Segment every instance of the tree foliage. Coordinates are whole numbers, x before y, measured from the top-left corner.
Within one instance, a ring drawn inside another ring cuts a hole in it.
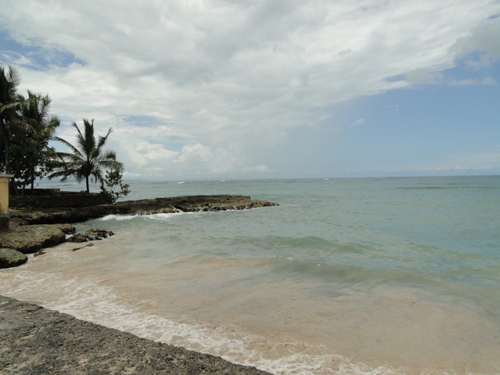
[[[69,177],[73,177],[79,182],[85,180],[87,194],[90,190],[89,181],[99,182],[104,183],[104,178],[102,174],[104,169],[116,170],[123,171],[123,164],[116,160],[116,155],[114,151],[107,151],[103,149],[108,137],[112,131],[111,127],[104,137],[100,136],[97,139],[94,134],[94,120],[89,121],[85,119],[83,121],[84,128],[82,132],[76,123],[72,123],[77,132],[76,146],[61,138],[57,137],[55,139],[63,143],[70,149],[71,153],[57,153],[57,159],[54,172],[49,175],[49,178],[61,177],[61,181],[65,181]]]
[[[42,96],[28,91],[28,97],[17,94],[17,88],[20,82],[20,77],[16,69],[9,67],[0,69],[0,171],[14,175],[10,182],[16,191],[18,187],[24,188],[29,185],[33,186],[35,179],[44,176],[50,168],[51,160],[55,151],[47,145],[60,122],[56,116],[49,116],[50,100],[48,95]]]
[[[10,173],[9,157],[9,150],[11,135],[14,126],[19,123],[19,116],[17,112],[19,102],[17,94],[17,88],[20,83],[20,77],[16,69],[10,66],[7,69],[0,66],[0,136],[1,170],[7,173]]]
[[[14,127],[11,133],[11,140],[9,162],[10,166],[18,185],[23,188],[29,185],[33,188],[35,179],[44,177],[52,168],[55,151],[54,147],[49,147],[48,143],[52,138],[57,128],[60,124],[60,120],[55,116],[49,116],[49,111],[51,100],[48,95],[44,96],[34,94],[28,90],[28,98],[18,95],[19,106],[18,111],[20,118],[17,120],[23,123]]]
[[[83,120],[84,126],[83,131],[73,122],[73,127],[78,131],[75,145],[59,137],[53,137],[61,121],[55,116],[49,115],[51,100],[48,95],[33,94],[29,89],[26,97],[17,93],[17,89],[20,83],[20,75],[14,67],[0,67],[0,171],[15,176],[11,181],[11,186],[15,188],[20,187],[24,189],[30,185],[33,190],[35,179],[48,176],[50,178],[61,177],[63,181],[70,177],[75,177],[78,182],[86,180],[86,191],[90,192],[89,181],[101,182],[102,187],[115,200],[122,196],[127,195],[129,191],[128,185],[122,183],[123,164],[117,161],[115,151],[104,151],[105,144],[112,130],[110,128],[104,137],[94,135],[94,121]],[[48,145],[50,140],[57,140],[68,146],[71,152],[65,153],[56,152],[55,148]],[[103,177],[103,171],[107,171],[106,177]]]
[[[103,184],[101,184],[101,193],[109,197],[114,204],[119,198],[123,196],[127,196],[130,192],[130,187],[128,184],[124,184],[122,180],[122,174],[119,168],[115,167],[108,171],[107,169],[105,178],[103,180]]]

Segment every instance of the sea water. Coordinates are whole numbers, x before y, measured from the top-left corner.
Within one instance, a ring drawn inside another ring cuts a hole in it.
[[[134,333],[140,336],[220,356],[234,362],[282,374],[500,374],[500,176],[466,177],[254,180],[232,181],[132,182],[130,199],[203,194],[241,194],[276,202],[279,206],[240,211],[183,213],[134,216],[110,216],[78,224],[79,232],[94,227],[115,231],[116,236],[77,251],[69,251],[81,245],[68,243],[47,250],[47,255],[31,258],[22,267],[0,270],[0,293],[71,314],[79,318]]]

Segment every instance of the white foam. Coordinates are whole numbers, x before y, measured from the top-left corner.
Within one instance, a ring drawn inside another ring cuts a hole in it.
[[[96,220],[101,221],[108,221],[112,220],[121,221],[130,220],[139,218],[143,218],[155,220],[164,220],[169,219],[174,216],[176,216],[182,214],[186,214],[182,212],[176,212],[174,213],[166,213],[148,214],[140,215],[142,214],[130,215],[108,215],[103,217],[99,219]]]
[[[177,212],[175,213],[164,213],[152,214],[144,215],[145,218],[153,220],[167,220],[175,216],[177,216],[185,214],[190,214],[188,213],[181,212]]]
[[[213,327],[187,322],[177,321],[166,316],[160,316],[140,311],[138,307],[125,304],[112,288],[97,285],[91,280],[63,279],[60,275],[32,272],[28,269],[18,269],[16,274],[0,274],[0,278],[3,288],[2,294],[27,301],[32,301],[45,307],[73,315],[77,318],[132,333],[138,336],[222,357],[232,362],[254,367],[277,374],[328,375],[385,375],[404,374],[385,368],[371,369],[363,365],[351,363],[345,358],[332,353],[312,354],[317,348],[309,348],[302,343],[290,341],[272,344],[264,338],[235,331],[228,327]]]
[[[126,220],[130,220],[137,217],[137,215],[108,215],[98,219],[96,220],[101,221],[106,221],[115,220],[119,221]]]
[[[217,214],[227,212],[236,212],[234,211],[243,212],[250,210],[240,210],[236,208],[232,208],[234,209],[229,209],[217,211],[202,211],[204,210],[190,212],[186,212],[180,211],[169,213],[142,214],[128,215],[113,215],[115,214],[105,216],[95,220],[100,221],[109,221],[113,220],[120,221],[130,220],[140,218],[155,220],[167,220],[173,217],[181,215],[194,215],[207,214],[205,215]]]

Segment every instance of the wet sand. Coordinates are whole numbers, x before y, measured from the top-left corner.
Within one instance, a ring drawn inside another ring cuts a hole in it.
[[[140,244],[141,237],[133,232],[121,233],[84,250],[70,251],[74,244],[66,243],[49,250],[46,255],[32,258],[28,263],[16,269],[3,270],[0,280],[5,294],[71,314],[79,318],[153,340],[225,358],[234,363],[258,367],[276,374],[404,374],[408,375],[453,374],[498,374],[498,328],[488,317],[491,313],[478,311],[470,306],[459,306],[452,300],[442,299],[438,301],[429,294],[411,289],[379,287],[368,292],[349,287],[332,289],[310,280],[290,280],[274,274],[260,260],[220,257],[201,257],[173,258],[163,262],[149,252],[158,245],[149,241],[146,247]]]

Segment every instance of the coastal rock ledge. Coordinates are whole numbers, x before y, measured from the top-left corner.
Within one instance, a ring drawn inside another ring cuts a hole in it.
[[[75,234],[75,227],[70,224],[111,215],[134,215],[166,213],[208,211],[240,210],[271,206],[277,206],[277,204],[263,200],[253,200],[249,196],[233,195],[208,195],[173,197],[120,202],[115,204],[87,204],[86,195],[81,200],[81,206],[76,206],[78,196],[72,196],[70,201],[67,195],[64,199],[58,202],[59,195],[37,196],[35,201],[27,201],[10,210],[10,224],[9,229],[0,232],[0,248],[11,249],[26,254],[34,253],[43,254],[42,249],[60,244],[67,241],[74,242],[83,242],[99,240],[112,235],[114,233],[95,229],[90,230],[83,234]],[[10,267],[23,264],[26,259],[13,260],[13,253],[8,253],[3,254],[0,260],[0,268]],[[60,206],[69,202],[72,206]],[[29,202],[37,204],[29,206]],[[96,198],[90,201],[95,202]]]
[[[13,225],[9,231],[0,232],[0,247],[13,249],[26,254],[34,253],[48,247],[55,246],[66,241],[66,236],[75,232],[74,226],[67,224],[54,224],[52,225],[25,225],[19,226]]]
[[[277,204],[263,200],[253,200],[250,196],[232,195],[199,195],[197,196],[188,196],[161,198],[119,202],[114,204],[104,204],[81,207],[33,208],[17,208],[11,210],[11,219],[19,220],[25,224],[44,224],[67,223],[74,223],[102,217],[109,215],[134,215],[183,212],[239,210],[272,206],[277,206]]]
[[[219,357],[198,353],[181,348],[140,338],[131,334],[76,319],[71,316],[6,297],[0,296],[0,374],[80,374],[134,374],[149,375],[164,374],[177,375],[200,374],[227,375],[272,375],[254,368],[233,364]]]

